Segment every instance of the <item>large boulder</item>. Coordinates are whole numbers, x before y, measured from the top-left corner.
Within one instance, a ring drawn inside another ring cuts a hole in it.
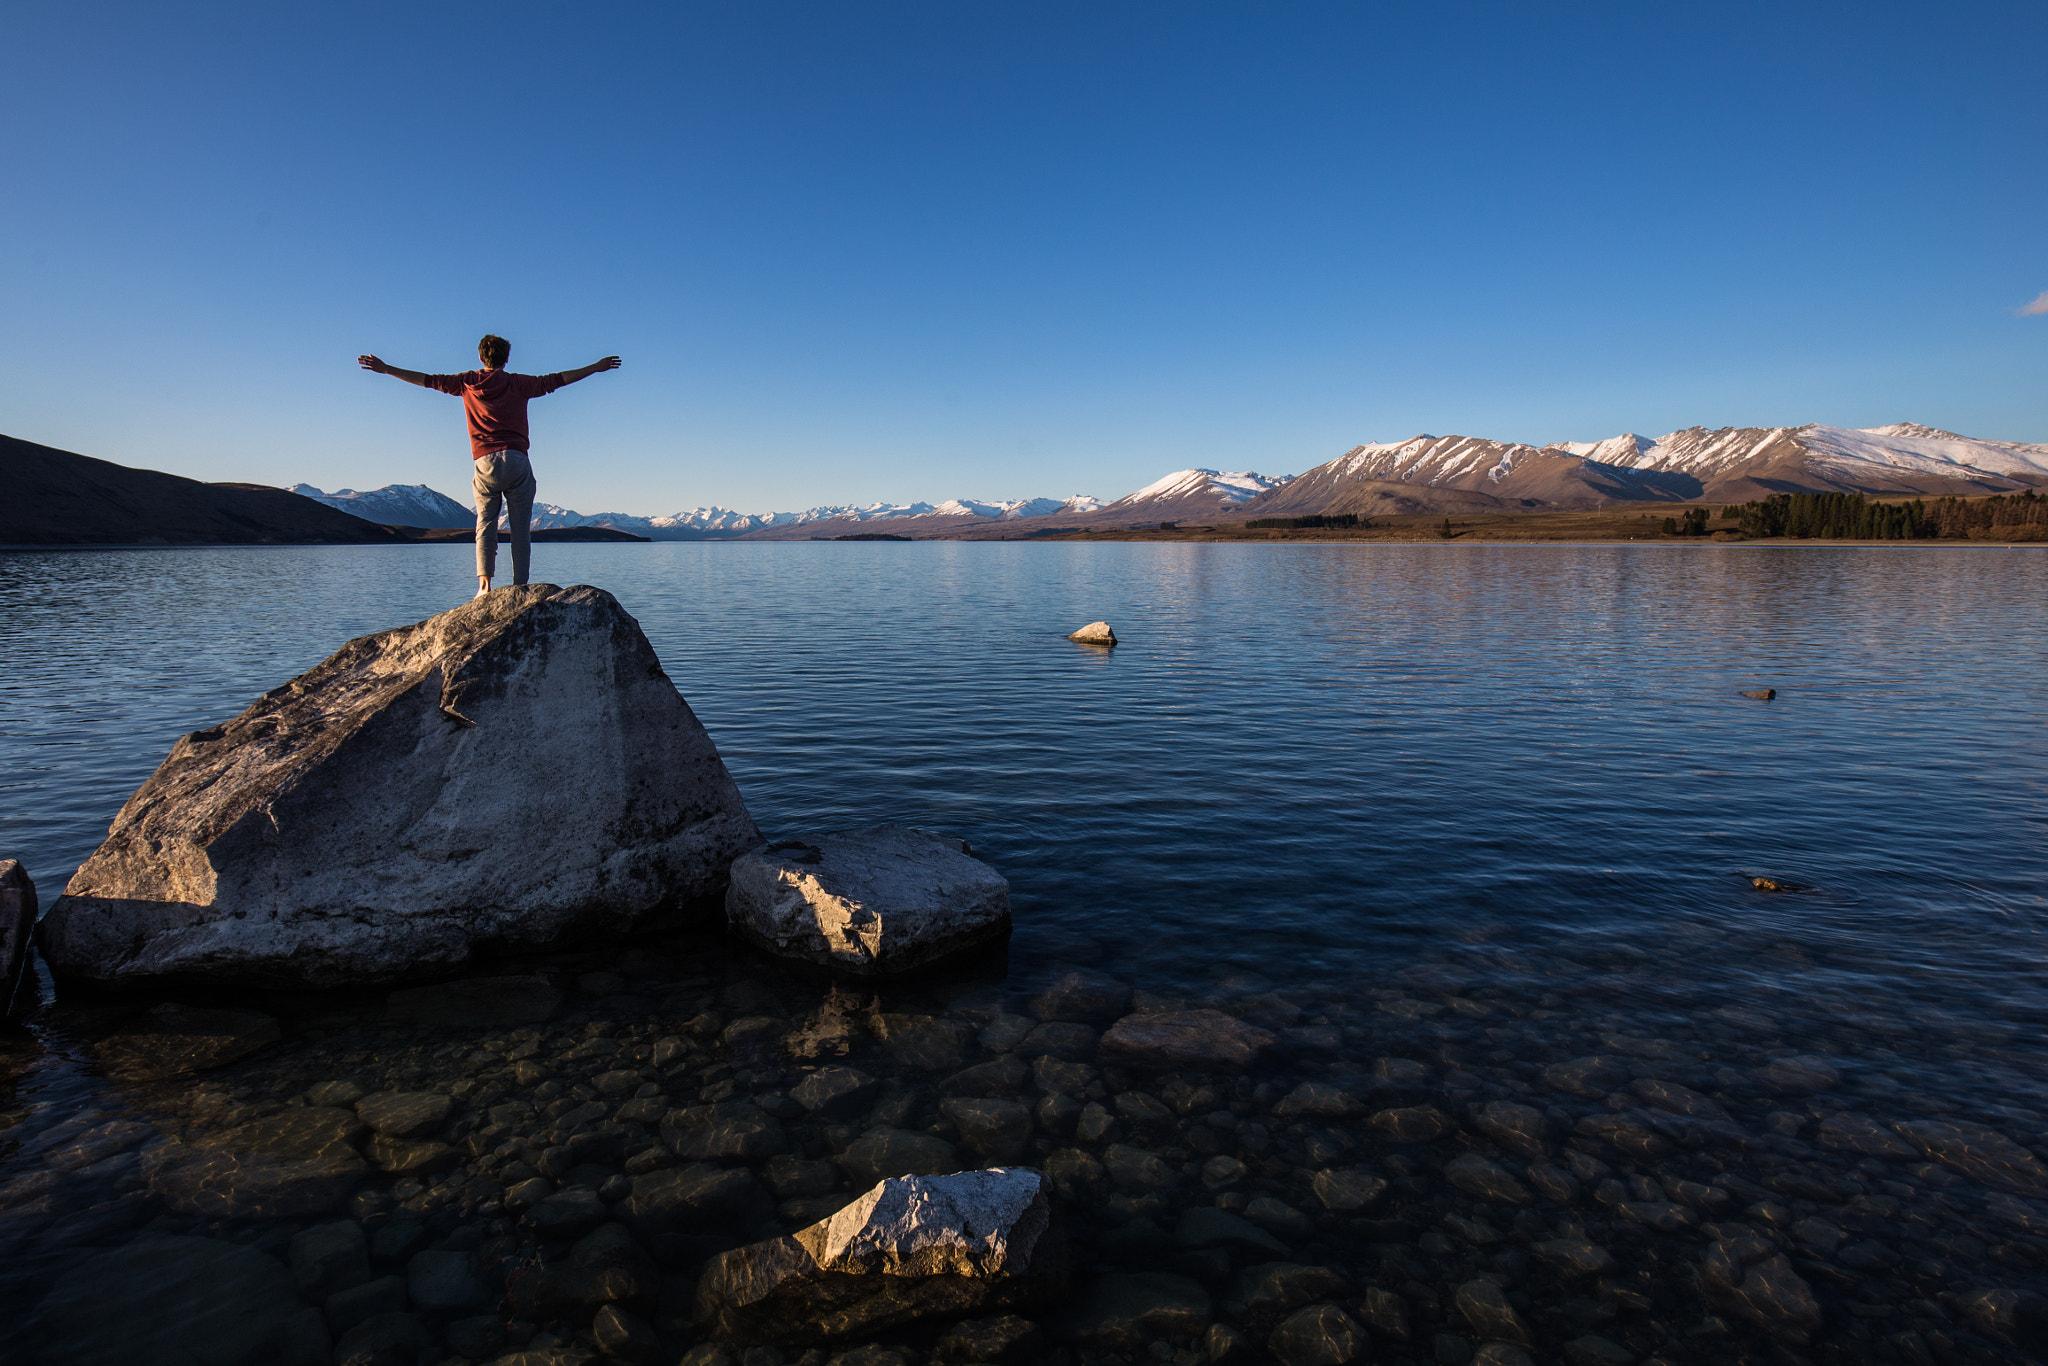
[[[1031,1168],[992,1168],[940,1176],[910,1176],[884,1180],[840,1211],[795,1233],[720,1254],[709,1263],[698,1285],[698,1320],[718,1338],[736,1344],[807,1344],[859,1339],[908,1322],[934,1317],[956,1318],[1059,1302],[1067,1288],[1068,1266],[1064,1243],[1052,1222],[1049,1184]]]
[[[965,841],[907,827],[884,825],[765,845],[733,861],[726,905],[728,923],[735,933],[771,954],[820,966],[850,978],[874,978],[916,971],[1003,941],[1010,931],[1009,890],[1006,879],[973,855]]]
[[[505,588],[415,625],[360,638],[223,725],[186,735],[117,815],[106,841],[75,875],[42,924],[42,950],[58,975],[110,985],[167,978],[277,986],[367,984],[448,971],[482,945],[530,945],[669,924],[723,890],[727,866],[760,837],[712,742],[665,674],[639,626],[606,591],[539,584]]]

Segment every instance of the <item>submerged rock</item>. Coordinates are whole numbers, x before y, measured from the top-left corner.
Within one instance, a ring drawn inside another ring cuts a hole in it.
[[[24,867],[17,859],[0,860],[0,1016],[13,1013],[11,1006],[18,986],[23,978],[28,948],[34,934],[38,913],[36,890]]]
[[[1277,1043],[1276,1035],[1210,1008],[1124,1016],[1101,1036],[1100,1054],[1131,1065],[1163,1069],[1182,1068],[1213,1070],[1242,1069],[1256,1061]]]
[[[41,1304],[35,1347],[46,1366],[84,1366],[102,1363],[203,1363],[207,1366],[251,1366],[279,1360],[302,1305],[292,1273],[276,1259],[252,1247],[209,1238],[144,1236],[125,1246],[92,1256],[61,1277]]]
[[[199,1009],[166,1002],[152,1008],[97,1044],[96,1052],[109,1073],[124,1080],[163,1080],[220,1067],[265,1047],[282,1036],[274,1018],[254,1011]]]
[[[915,971],[1002,942],[1010,930],[1009,885],[1000,873],[972,855],[965,841],[907,827],[888,825],[823,834],[813,842],[788,840],[754,849],[733,862],[726,904],[727,920],[734,933],[775,956],[811,963],[851,978],[879,977]]]
[[[268,693],[234,721],[185,736],[116,817],[108,838],[74,877],[41,926],[42,950],[58,975],[109,984],[168,978],[283,986],[376,983],[458,966],[481,944],[546,944],[582,932],[614,932],[666,924],[721,889],[730,860],[760,837],[711,741],[665,674],[637,623],[602,589],[538,584],[501,589],[422,623],[356,639],[313,670]]]
[[[698,1287],[697,1318],[722,1340],[738,1344],[826,1342],[869,1335],[893,1326],[933,1316],[959,1317],[1057,1302],[1064,1295],[1068,1271],[1063,1243],[1051,1222],[1050,1189],[1041,1173],[1029,1168],[995,1168],[945,1175],[885,1179],[835,1214],[792,1234],[723,1253],[709,1262]]]

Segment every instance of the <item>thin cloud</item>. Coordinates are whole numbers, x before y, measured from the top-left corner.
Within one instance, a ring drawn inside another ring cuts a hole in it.
[[[2044,290],[2036,299],[2018,309],[2017,313],[2021,316],[2033,316],[2048,314],[2048,290]]]

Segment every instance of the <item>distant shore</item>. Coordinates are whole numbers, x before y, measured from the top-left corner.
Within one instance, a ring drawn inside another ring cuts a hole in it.
[[[1728,521],[1710,522],[1706,536],[1667,535],[1660,529],[1673,508],[1659,503],[1654,511],[1644,511],[1641,504],[1594,510],[1453,515],[1421,514],[1378,516],[1357,527],[1262,528],[1225,520],[1208,523],[1189,521],[1108,528],[1053,528],[1005,538],[997,530],[969,536],[938,536],[919,539],[964,540],[1167,542],[1462,543],[1734,545],[1897,546],[1928,547],[2048,545],[2048,541],[2032,542],[1985,538],[1863,540],[1846,538],[1746,537]]]

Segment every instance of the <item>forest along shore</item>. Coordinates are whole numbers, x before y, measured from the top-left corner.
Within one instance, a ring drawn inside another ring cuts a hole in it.
[[[1972,543],[2001,546],[2030,543],[2048,545],[2048,497],[2030,493],[1981,497],[1897,500],[1868,498],[1861,494],[1788,494],[1743,504],[1678,507],[1666,502],[1621,504],[1599,509],[1534,511],[1519,513],[1410,514],[1363,517],[1341,515],[1202,522],[1187,520],[1109,528],[1062,528],[1013,538],[1050,541],[1307,541],[1424,542],[1447,541],[1555,543],[1657,541],[1679,544],[1723,544],[1741,542],[1953,546]],[[983,534],[972,539],[1012,539]]]

